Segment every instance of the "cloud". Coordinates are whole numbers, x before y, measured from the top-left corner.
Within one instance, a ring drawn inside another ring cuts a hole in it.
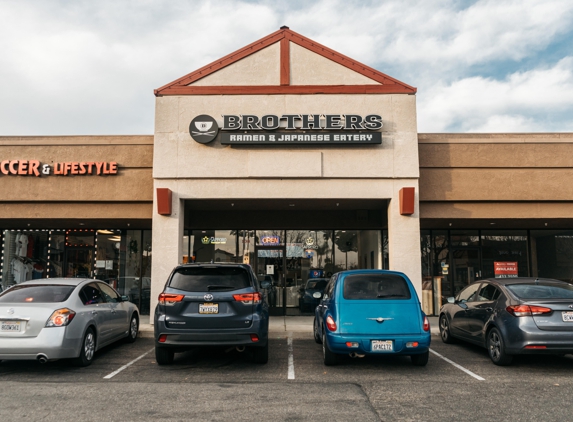
[[[560,117],[573,111],[573,57],[566,57],[553,66],[514,73],[502,80],[480,77],[463,78],[450,84],[431,87],[418,97],[418,127],[421,132],[438,132],[459,131],[463,132],[556,131],[573,129],[570,119],[559,121]]]
[[[537,71],[558,81],[560,71],[568,84],[569,65],[547,58],[546,53],[555,43],[572,35],[573,3],[568,0],[499,0],[465,1],[427,0],[349,1],[336,0],[275,2],[238,0],[208,1],[129,0],[23,1],[5,0],[0,3],[0,135],[114,134],[153,133],[154,89],[275,31],[283,24],[304,35],[419,88],[419,130],[465,130],[487,128],[524,119],[534,127],[566,128],[570,119],[547,116],[546,107],[532,104],[524,110],[514,87],[526,83]],[[506,96],[516,99],[509,103],[505,97],[493,102],[483,94],[484,90],[494,95],[509,90]],[[554,103],[532,83],[529,87],[547,103]],[[519,69],[519,63],[537,61],[537,69]],[[563,108],[569,110],[573,100],[558,96]],[[509,61],[517,65],[509,74],[504,64]],[[488,76],[479,75],[483,67],[488,68]],[[521,90],[521,95],[527,98],[527,90]],[[475,99],[467,102],[466,95]],[[558,73],[547,73],[552,68]]]

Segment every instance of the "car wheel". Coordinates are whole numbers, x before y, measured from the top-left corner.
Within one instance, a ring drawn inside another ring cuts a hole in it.
[[[77,366],[84,367],[89,366],[92,362],[95,354],[96,342],[96,338],[94,330],[90,327],[87,331],[83,339],[79,357],[74,359],[74,364]]]
[[[449,322],[446,315],[444,313],[440,318],[439,323],[439,327],[441,338],[444,343],[449,344],[455,343],[455,340],[451,337]]]
[[[330,350],[329,346],[328,345],[327,338],[324,331],[323,332],[322,339],[322,343],[323,355],[324,365],[329,366],[336,365],[338,362],[338,356]]]
[[[267,344],[263,347],[254,347],[252,350],[252,359],[254,363],[261,364],[265,364],[268,362],[269,350],[268,341]]]
[[[174,353],[171,349],[165,348],[156,347],[155,350],[156,362],[157,360],[158,365],[168,365],[172,363],[174,359]]]
[[[505,348],[504,341],[501,334],[497,328],[493,328],[488,332],[487,339],[487,348],[490,358],[494,364],[501,366],[505,366],[511,364],[513,356],[505,353]]]
[[[133,314],[131,318],[130,323],[128,330],[128,335],[125,342],[132,343],[136,341],[139,329],[139,321],[137,315],[138,314]]]
[[[414,366],[424,366],[428,363],[429,357],[429,351],[426,352],[421,354],[411,355],[411,360]]]
[[[316,317],[314,318],[313,329],[314,335],[314,339],[316,343],[321,344],[322,342],[320,331]]]

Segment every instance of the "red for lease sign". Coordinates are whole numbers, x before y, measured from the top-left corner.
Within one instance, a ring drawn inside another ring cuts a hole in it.
[[[494,262],[494,273],[496,278],[501,278],[518,277],[518,262]]]

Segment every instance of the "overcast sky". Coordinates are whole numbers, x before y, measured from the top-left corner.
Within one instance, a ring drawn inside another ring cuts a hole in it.
[[[465,1],[426,0],[352,1],[347,0],[299,1],[280,1],[86,0],[0,0],[0,135],[150,134],[154,132],[154,99],[153,90],[287,25],[295,31],[417,88],[418,132],[573,132],[573,0],[497,0]]]

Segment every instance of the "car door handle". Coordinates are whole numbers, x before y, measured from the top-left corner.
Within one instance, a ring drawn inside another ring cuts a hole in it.
[[[92,315],[96,315],[99,313],[96,311],[92,311]]]
[[[484,309],[488,312],[492,312],[493,310],[493,308],[489,307]]]

